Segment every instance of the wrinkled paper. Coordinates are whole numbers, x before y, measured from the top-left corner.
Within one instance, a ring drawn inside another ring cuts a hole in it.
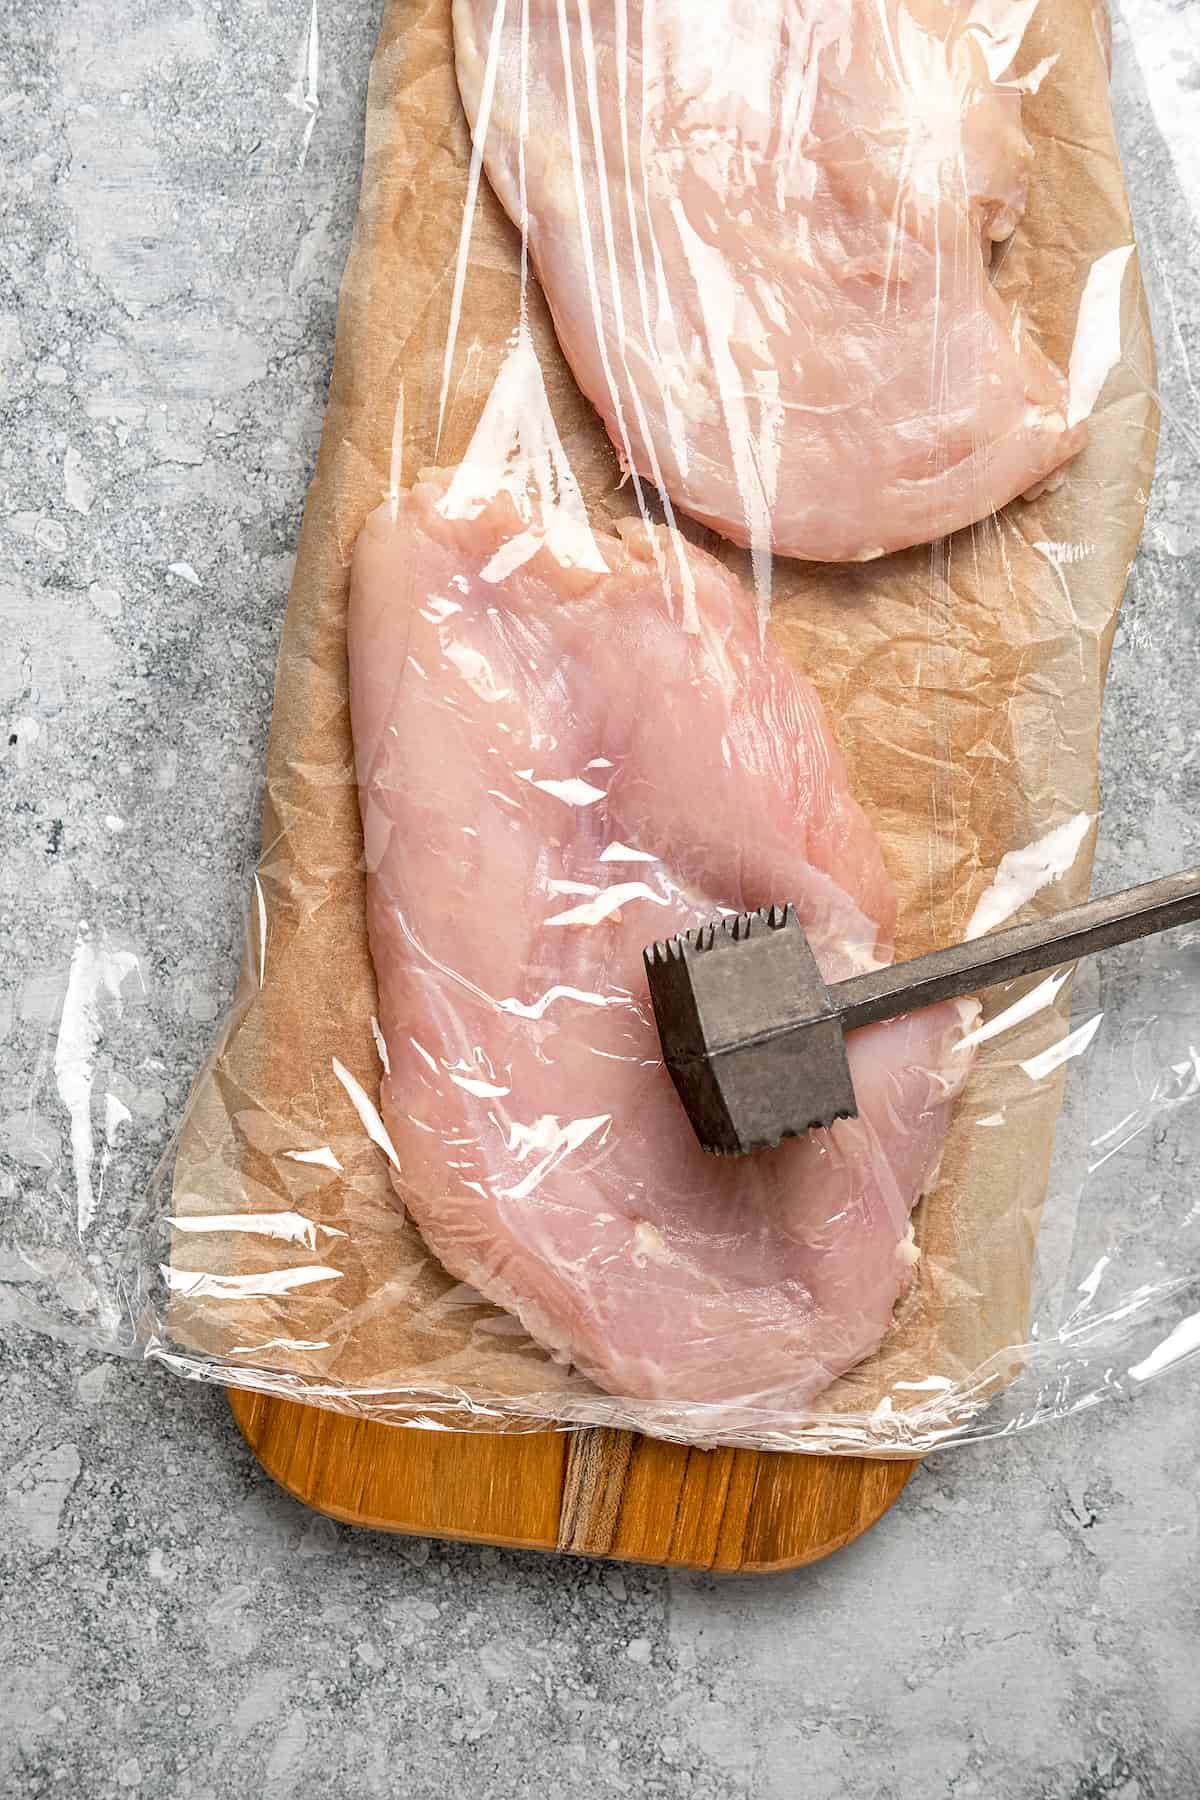
[[[362,200],[342,289],[329,405],[279,657],[262,839],[240,996],[221,1042],[193,1092],[175,1163],[167,1354],[196,1373],[376,1415],[466,1424],[618,1423],[666,1436],[721,1441],[710,1412],[612,1398],[537,1348],[517,1323],[447,1276],[424,1248],[390,1182],[391,1148],[376,1111],[380,1069],[348,711],[345,621],[351,551],[367,513],[425,466],[459,464],[514,355],[544,384],[546,442],[569,466],[596,533],[636,507],[601,425],[569,374],[534,283],[522,335],[519,238],[481,177],[476,182],[453,67],[449,0],[391,0],[371,73]],[[900,957],[1086,898],[1096,824],[1099,713],[1109,647],[1146,500],[1156,440],[1152,350],[1110,114],[1105,56],[1091,0],[1043,0],[1017,59],[1019,70],[1043,69],[1024,116],[1036,152],[1027,213],[996,274],[1071,380],[1073,410],[1094,406],[1089,444],[1059,487],[939,544],[853,567],[776,562],[770,628],[820,691],[901,895]],[[916,1211],[917,1276],[881,1349],[797,1417],[739,1415],[733,1441],[779,1448],[909,1454],[942,1439],[1016,1368],[1027,1332],[1031,1266],[1071,1039],[1065,1037],[1070,982],[1061,976],[1015,984],[988,997],[973,1076],[957,1108],[937,1185]],[[749,559],[704,529],[684,529],[750,580]],[[466,254],[459,260],[465,206],[477,185]]]

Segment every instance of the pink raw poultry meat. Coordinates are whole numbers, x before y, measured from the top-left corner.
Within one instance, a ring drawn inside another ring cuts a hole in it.
[[[849,1049],[862,1117],[758,1157],[722,1161],[700,1151],[661,1062],[640,959],[644,943],[730,910],[794,900],[827,976],[889,954],[894,893],[815,693],[759,628],[746,590],[712,558],[687,551],[690,603],[665,573],[676,547],[638,523],[594,542],[591,570],[566,566],[533,545],[507,495],[461,507],[446,475],[431,475],[372,515],[356,547],[350,621],[351,700],[368,872],[368,920],[388,1062],[381,1109],[403,1173],[399,1185],[428,1244],[447,1269],[520,1317],[532,1335],[616,1394],[683,1402],[795,1408],[879,1344],[911,1267],[909,1212],[937,1165],[951,1100],[964,1072],[961,1007],[943,1007],[855,1035]]]
[[[1068,423],[1067,384],[988,276],[992,242],[1011,233],[1023,210],[1030,153],[1011,64],[1035,0],[706,0],[454,0],[459,88],[490,180],[510,216],[523,225],[565,355],[625,463],[692,515],[736,542],[787,556],[853,562],[937,538],[980,519],[1041,482],[1082,446],[1086,427]]]

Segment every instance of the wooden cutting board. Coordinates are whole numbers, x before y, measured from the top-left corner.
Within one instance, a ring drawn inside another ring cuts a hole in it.
[[[230,1403],[239,1427],[262,1467],[294,1497],[339,1521],[378,1530],[731,1573],[763,1572],[811,1563],[850,1543],[878,1520],[900,1493],[916,1463],[725,1449],[702,1451],[605,1428],[503,1435],[406,1429],[355,1418],[270,1395],[230,1389]]]
[[[304,1288],[302,1334],[289,1328],[269,1289],[262,1321],[225,1301],[206,1310],[175,1295],[174,1335],[219,1357],[272,1338],[293,1345],[280,1376],[378,1392],[431,1365],[424,1340],[406,1363],[403,1331],[425,1326],[393,1305],[392,1288],[426,1294],[437,1280],[416,1240],[395,1233],[387,1171],[330,1068],[374,1069],[374,989],[363,924],[359,829],[345,698],[345,612],[349,553],[365,516],[393,483],[465,454],[506,355],[519,302],[534,334],[550,412],[598,529],[628,507],[609,444],[562,359],[536,290],[522,287],[518,239],[484,183],[476,192],[452,62],[449,0],[388,0],[371,79],[362,204],[342,294],[330,403],[281,650],[259,885],[260,958],[247,963],[245,1005],[193,1100],[176,1175],[176,1211],[245,1213],[263,1191],[330,1230],[320,1240],[338,1281]],[[1141,520],[1155,443],[1153,356],[1133,263],[1125,278],[1123,350],[1072,481],[939,557],[935,593],[928,550],[847,571],[779,565],[774,625],[799,668],[815,672],[908,905],[902,955],[956,939],[1004,853],[1061,820],[1096,811],[1096,736],[1107,651]],[[262,1467],[299,1499],[341,1520],[387,1530],[726,1571],[766,1570],[812,1562],[857,1537],[884,1513],[911,1474],[912,1462],[685,1448],[603,1428],[506,1435],[395,1428],[240,1390],[230,1405]],[[1024,226],[998,274],[1007,292],[1026,298],[1042,345],[1068,366],[1085,283],[1101,257],[1127,258],[1132,236],[1092,0],[1056,0],[1038,8],[1025,41],[1025,66],[1039,71],[1023,112],[1036,152]],[[951,1367],[965,1376],[1027,1333],[1028,1275],[1058,1099],[1049,1085],[1019,1131],[964,1135],[923,1222],[924,1295],[871,1374],[875,1398],[891,1395],[897,1373]],[[284,1145],[333,1145],[340,1179],[320,1186]],[[1057,907],[1085,897],[1091,844],[1050,898]],[[458,223],[474,208],[467,290],[456,282]],[[245,1276],[255,1239],[233,1232],[234,1259],[211,1274]],[[484,1341],[448,1338],[457,1372]],[[913,788],[912,769],[936,768],[945,790]],[[547,1360],[537,1378],[547,1390],[570,1377]],[[854,599],[870,605],[870,628],[852,631]],[[463,350],[452,372],[444,347],[455,335]],[[391,1281],[399,1254],[408,1257],[403,1284]],[[468,1389],[496,1392],[493,1371]],[[973,1117],[996,1110],[999,1085]],[[327,1341],[337,1363],[313,1360]]]

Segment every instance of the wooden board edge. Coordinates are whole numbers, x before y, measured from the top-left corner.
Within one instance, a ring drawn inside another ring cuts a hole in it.
[[[315,1407],[281,1396],[229,1388],[228,1402],[248,1447],[267,1475],[302,1504],[349,1526],[397,1534],[726,1574],[764,1574],[807,1566],[849,1545],[879,1521],[902,1492],[916,1462],[727,1450],[698,1451],[629,1433],[599,1429],[508,1434],[403,1429]]]

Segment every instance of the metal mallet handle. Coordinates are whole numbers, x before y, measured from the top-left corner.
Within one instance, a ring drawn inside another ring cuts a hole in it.
[[[1070,908],[1049,918],[989,934],[831,985],[827,992],[845,1032],[1060,965],[1200,918],[1200,865],[1190,869]]]

